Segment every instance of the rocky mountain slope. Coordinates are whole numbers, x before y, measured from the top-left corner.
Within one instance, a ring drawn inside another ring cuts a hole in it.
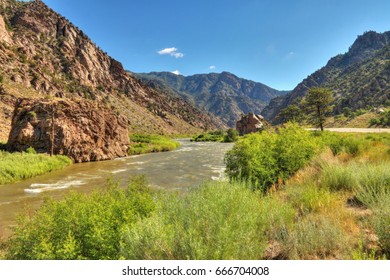
[[[187,133],[221,126],[222,124],[177,96],[169,96],[144,84],[124,70],[121,63],[112,58],[97,46],[80,30],[63,17],[52,10],[39,0],[24,2],[13,0],[0,0],[0,140],[6,139],[10,129],[12,111],[16,100],[21,97],[35,98],[84,99],[94,103],[99,103],[111,109],[113,113],[125,115],[130,132],[168,133]]]
[[[297,104],[307,93],[310,88],[315,87],[328,87],[333,91],[335,99],[333,113],[337,115],[347,108],[352,112],[361,109],[368,109],[390,103],[390,32],[380,33],[369,31],[358,37],[347,53],[333,57],[327,64],[327,65],[306,78],[289,94],[285,96],[273,99],[267,107],[261,112],[265,117],[271,120],[275,123],[280,122],[277,116],[281,110],[291,104]]]
[[[134,74],[147,83],[151,83],[158,87],[169,87],[174,93],[178,94],[190,102],[221,118],[224,123],[231,127],[235,126],[236,121],[240,119],[241,114],[245,114],[249,112],[260,114],[261,110],[267,105],[272,98],[286,94],[286,91],[279,91],[271,88],[263,84],[240,78],[228,72],[204,74],[189,76],[178,75],[168,72],[154,72],[150,73]]]

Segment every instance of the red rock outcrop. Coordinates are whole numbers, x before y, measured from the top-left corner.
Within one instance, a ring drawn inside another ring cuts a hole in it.
[[[40,100],[22,99],[17,102],[14,112],[12,122],[12,126],[7,145],[7,149],[13,151],[23,151],[32,146],[37,152],[50,153],[53,146],[54,154],[66,155],[76,162],[81,162],[105,160],[126,156],[129,145],[127,122],[125,118],[114,114],[108,109],[102,106],[83,99],[75,100],[64,99],[54,100]],[[54,133],[54,141],[51,140]]]
[[[253,113],[250,113],[241,117],[241,120],[237,121],[236,126],[236,130],[240,133],[238,134],[243,135],[259,131],[260,130],[265,129],[269,124],[261,115],[257,115]]]

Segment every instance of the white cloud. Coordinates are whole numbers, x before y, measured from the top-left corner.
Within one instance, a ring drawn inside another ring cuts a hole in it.
[[[175,53],[177,50],[177,48],[173,47],[171,48],[166,48],[159,51],[158,50],[158,54],[162,55]]]
[[[215,70],[216,68],[216,66],[212,65],[210,66],[209,67],[210,70]]]
[[[180,52],[178,52],[178,49],[174,47],[170,47],[172,48],[166,48],[159,51],[158,52],[159,55],[168,55],[172,56],[176,58],[180,58],[184,57],[184,54]]]
[[[174,74],[176,75],[180,75],[181,74],[179,70],[175,70],[175,71],[170,72]]]
[[[170,54],[176,58],[180,58],[184,57],[184,54],[179,52],[176,53]]]

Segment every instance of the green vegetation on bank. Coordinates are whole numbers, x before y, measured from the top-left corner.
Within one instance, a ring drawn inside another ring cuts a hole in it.
[[[128,151],[128,155],[135,155],[149,153],[170,151],[175,149],[179,147],[179,143],[166,137],[158,135],[134,134],[130,135],[130,147]]]
[[[5,184],[27,179],[36,176],[41,175],[53,171],[61,169],[71,164],[72,162],[68,157],[59,155],[51,157],[45,154],[36,154],[32,148],[28,148],[26,152],[19,152],[11,153],[3,151],[0,151],[0,184]]]
[[[390,168],[390,134],[339,134],[327,132],[308,132],[293,124],[289,124],[276,133],[266,132],[249,135],[240,139],[226,158],[231,182],[210,182],[183,193],[149,191],[145,181],[139,178],[132,182],[127,190],[110,187],[107,191],[90,195],[73,195],[61,201],[49,201],[33,216],[26,214],[19,222],[14,234],[3,246],[6,258],[13,259],[382,259],[390,257]]]
[[[377,118],[374,118],[370,120],[370,126],[374,126],[389,127],[390,125],[390,109],[388,109],[388,110],[382,113],[379,114],[381,115]]]
[[[228,176],[232,179],[246,182],[250,182],[252,187],[258,189],[265,191],[273,184],[277,184],[280,180],[284,181],[309,162],[318,148],[315,141],[310,132],[299,128],[296,124],[287,124],[286,127],[280,129],[278,133],[264,131],[263,133],[256,133],[250,134],[238,141],[231,151],[228,152],[225,159]]]
[[[116,259],[120,258],[120,242],[123,226],[130,227],[138,220],[149,216],[155,207],[150,191],[146,187],[142,176],[129,183],[127,189],[123,190],[113,183],[104,191],[96,192],[91,195],[73,193],[61,201],[48,200],[33,217],[28,215],[22,216],[13,236],[8,242],[7,259],[26,259],[30,260],[39,259]]]
[[[200,142],[222,142],[227,143],[234,142],[238,140],[239,136],[238,132],[234,129],[231,128],[226,131],[220,130],[212,131],[205,133],[200,134],[192,138],[191,141]]]

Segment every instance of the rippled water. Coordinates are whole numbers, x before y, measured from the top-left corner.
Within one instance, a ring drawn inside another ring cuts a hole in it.
[[[107,180],[112,179],[125,186],[130,178],[136,175],[145,174],[151,186],[156,188],[180,190],[199,185],[204,181],[223,179],[225,167],[223,160],[225,153],[231,148],[233,144],[209,143],[195,143],[185,139],[180,139],[181,147],[175,151],[135,156],[108,161],[76,164],[59,171],[14,184],[0,185],[0,234],[9,235],[9,227],[15,223],[16,214],[27,207],[34,209],[39,207],[45,197],[60,198],[69,191],[88,192],[105,187]]]

